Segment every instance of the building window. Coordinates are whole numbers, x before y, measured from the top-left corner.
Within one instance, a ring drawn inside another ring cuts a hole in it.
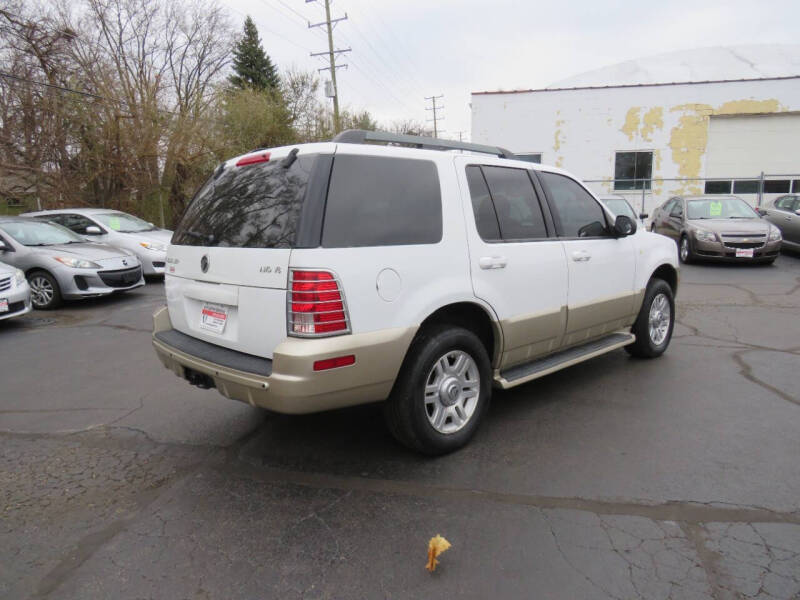
[[[706,181],[704,193],[707,194],[731,194],[731,186],[732,182],[729,180],[718,180],[716,181]]]
[[[760,180],[739,180],[733,182],[733,194],[758,194],[760,185]]]
[[[614,190],[620,190],[647,189],[651,189],[652,169],[652,159],[653,155],[652,151],[639,151],[635,152],[616,152],[615,161],[615,173]]]
[[[515,155],[520,160],[533,163],[541,164],[542,158],[542,153],[523,153]]]
[[[789,180],[764,180],[764,193],[789,193],[791,181]]]
[[[22,207],[23,203],[21,199],[19,198],[8,197],[7,200],[7,206],[10,207]]]
[[[792,186],[792,193],[800,193],[800,179],[798,179],[793,181]]]

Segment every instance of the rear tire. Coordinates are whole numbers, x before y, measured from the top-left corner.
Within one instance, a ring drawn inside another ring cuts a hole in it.
[[[39,270],[33,272],[28,275],[28,282],[31,289],[31,300],[34,308],[41,310],[50,310],[59,307],[62,303],[62,298],[59,285],[56,279],[46,271]]]
[[[636,334],[636,342],[625,347],[628,353],[634,356],[642,358],[653,358],[662,355],[669,345],[674,327],[675,317],[674,295],[671,287],[664,280],[653,278],[648,284],[641,309],[632,329],[632,333]]]
[[[420,332],[410,347],[385,408],[385,417],[389,430],[398,441],[409,448],[428,455],[441,455],[460,449],[472,438],[489,406],[492,391],[490,361],[486,350],[479,338],[469,330],[451,325],[437,325]]]

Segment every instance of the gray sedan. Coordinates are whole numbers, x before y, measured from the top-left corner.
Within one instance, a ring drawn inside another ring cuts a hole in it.
[[[67,229],[55,224],[19,217],[0,217],[0,260],[20,269],[25,273],[31,288],[33,306],[38,309],[48,309],[57,307],[63,299],[74,299],[105,295],[142,286],[144,282],[140,261],[130,252],[104,244],[89,242]]]
[[[28,217],[55,222],[90,240],[104,243],[131,251],[139,258],[145,275],[163,275],[165,271],[166,251],[172,235],[172,231],[159,228],[132,215],[116,210],[97,208],[79,208],[75,209],[62,209],[25,213],[21,216]]]
[[[781,230],[783,238],[783,247],[790,250],[800,251],[800,194],[789,194],[777,198],[758,210],[769,221]]]
[[[2,320],[28,313],[31,309],[31,294],[30,289],[23,272],[19,269],[10,266],[0,262],[0,320]]]

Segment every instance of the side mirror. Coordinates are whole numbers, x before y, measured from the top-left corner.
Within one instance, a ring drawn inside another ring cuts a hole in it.
[[[800,216],[800,209],[798,209],[794,211],[794,214],[798,216]]]
[[[757,206],[756,211],[761,217],[766,216],[767,212],[766,210],[760,207],[758,207]]]
[[[631,235],[637,231],[636,222],[626,215],[618,215],[615,220],[613,228],[616,237],[623,237]]]
[[[0,252],[3,252],[8,250],[9,249],[5,242],[4,241],[0,239]]]
[[[644,220],[648,218],[650,214],[646,213],[643,212],[639,214],[639,219]]]
[[[102,230],[97,226],[91,225],[93,226],[87,226],[85,229],[85,234],[88,235],[102,235]]]

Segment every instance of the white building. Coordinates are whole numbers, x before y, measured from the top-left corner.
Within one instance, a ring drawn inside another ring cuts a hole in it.
[[[586,181],[595,192],[624,194],[637,209],[641,204],[644,190],[647,211],[671,195],[682,193],[735,193],[755,204],[762,172],[768,175],[763,183],[766,198],[791,191],[800,192],[800,45],[758,45],[691,50],[629,62],[586,73],[538,90],[476,92],[472,94],[472,141],[503,146],[527,159],[563,167]]]

